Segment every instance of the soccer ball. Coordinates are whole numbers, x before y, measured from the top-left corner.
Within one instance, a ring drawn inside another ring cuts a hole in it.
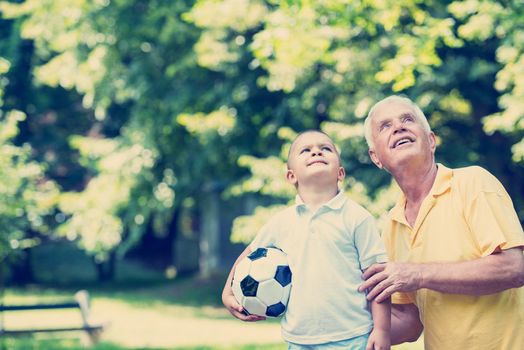
[[[286,254],[277,248],[258,248],[239,262],[236,266],[232,283],[232,289],[236,299],[243,306],[247,313],[262,316],[276,317],[281,315],[285,310],[289,297],[291,286],[291,280],[292,274],[288,264]]]

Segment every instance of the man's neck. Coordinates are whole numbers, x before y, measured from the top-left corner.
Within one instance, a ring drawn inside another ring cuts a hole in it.
[[[309,187],[300,188],[299,185],[298,192],[299,196],[311,211],[316,211],[319,207],[328,202],[336,196],[338,192],[338,188],[336,186],[327,188]]]
[[[395,179],[406,197],[406,205],[404,209],[404,214],[409,224],[414,228],[421,205],[431,189],[437,176],[437,165],[433,162],[428,162],[426,166],[409,168],[409,167],[404,168],[401,172],[394,173]]]
[[[407,167],[394,174],[395,179],[406,197],[408,203],[421,203],[430,191],[434,183],[437,173],[437,165],[433,162],[428,162],[426,166],[418,167]]]

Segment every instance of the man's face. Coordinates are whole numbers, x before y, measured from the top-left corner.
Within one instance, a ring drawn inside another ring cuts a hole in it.
[[[433,155],[435,150],[435,138],[434,134],[423,127],[422,123],[416,116],[415,112],[411,106],[405,103],[396,101],[383,104],[375,110],[371,122],[371,128],[374,145],[369,151],[372,161],[380,168],[384,168],[389,171],[397,166],[401,166],[407,162],[412,162],[418,159],[433,159]]]
[[[339,155],[334,145],[328,136],[322,133],[316,132],[308,132],[303,134],[292,144],[289,156],[287,178],[290,183],[296,185],[297,183],[301,185],[311,181],[318,183],[320,181],[336,182],[343,179],[345,175],[344,169],[340,165]]]

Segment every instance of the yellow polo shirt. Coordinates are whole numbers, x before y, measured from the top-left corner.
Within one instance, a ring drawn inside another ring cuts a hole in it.
[[[394,208],[390,212],[384,235],[385,244],[391,261],[415,262],[452,262],[476,259],[492,254],[496,248],[507,249],[524,245],[524,234],[510,198],[500,182],[486,170],[476,166],[452,170],[438,163],[438,172],[434,185],[422,204],[413,228],[406,222],[404,210],[406,198],[402,195]],[[524,288],[514,289],[483,296],[471,296],[442,293],[425,289],[410,293],[393,294],[392,301],[398,304],[415,303],[419,309],[421,321],[424,325],[425,350],[524,350]]]

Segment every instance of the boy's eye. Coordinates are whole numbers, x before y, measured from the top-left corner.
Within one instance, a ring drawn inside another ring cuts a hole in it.
[[[323,146],[321,149],[321,150],[325,151],[323,150],[327,151],[332,152],[332,151],[331,147],[327,146]]]
[[[300,154],[307,152],[311,151],[310,150],[309,148],[303,148],[300,152]]]

